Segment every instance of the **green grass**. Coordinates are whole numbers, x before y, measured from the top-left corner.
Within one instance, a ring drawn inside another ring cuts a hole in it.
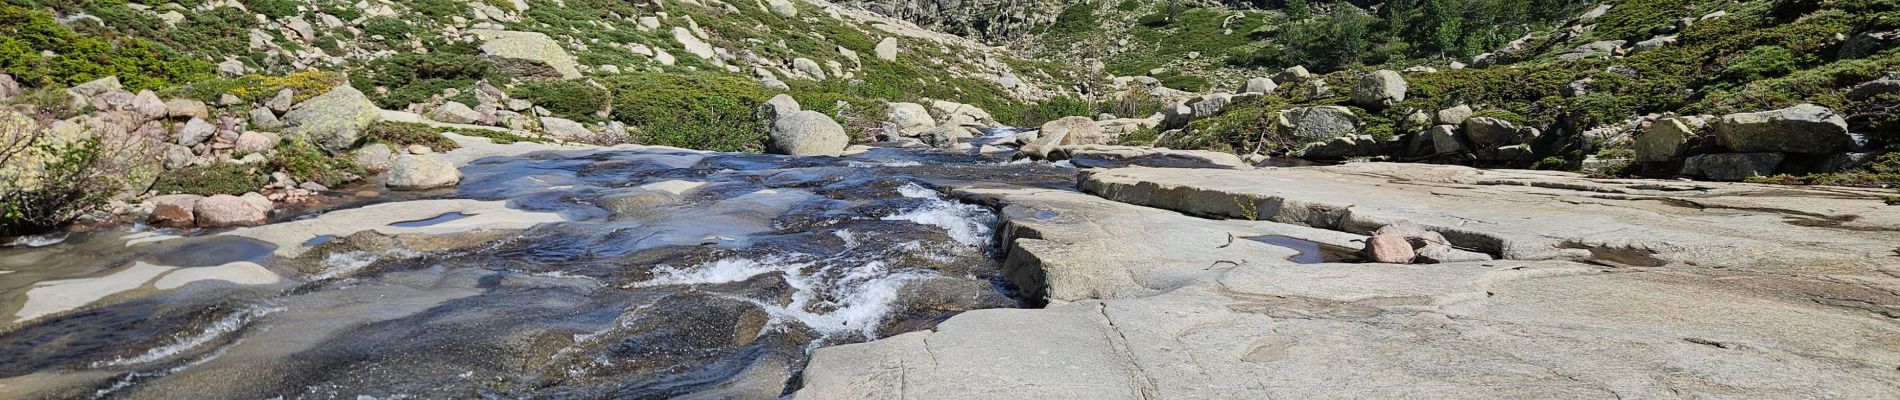
[[[380,121],[369,125],[364,135],[364,141],[371,143],[383,143],[399,149],[412,145],[422,145],[438,152],[450,151],[460,147],[455,142],[441,135],[441,130],[425,124],[405,122]]]

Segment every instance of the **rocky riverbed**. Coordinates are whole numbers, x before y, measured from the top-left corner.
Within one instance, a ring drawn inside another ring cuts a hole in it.
[[[0,398],[395,398],[544,397],[673,398],[907,398],[1619,397],[1726,396],[1871,398],[1900,394],[1900,216],[1873,190],[1674,181],[1589,179],[1572,174],[1380,163],[1260,168],[1194,153],[1110,146],[1059,146],[1062,163],[1010,161],[1010,153],[858,145],[839,157],[793,157],[630,146],[588,149],[523,144],[499,146],[459,137],[467,145],[442,157],[462,165],[460,187],[393,196],[234,230],[135,229],[74,234],[56,243],[0,249],[0,349]],[[1435,264],[1375,264],[1359,253],[1369,234],[1404,220],[1438,234],[1455,248]]]

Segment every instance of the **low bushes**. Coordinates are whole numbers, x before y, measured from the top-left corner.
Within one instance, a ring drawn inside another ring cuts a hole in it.
[[[439,129],[421,123],[380,121],[370,125],[366,130],[364,140],[373,143],[383,143],[396,148],[401,148],[413,145],[420,145],[428,147],[435,151],[447,151],[457,149],[459,145],[441,134]]]
[[[116,165],[107,157],[110,147],[96,138],[87,138],[68,143],[53,143],[39,139],[44,132],[25,124],[0,121],[0,237],[30,235],[61,227],[98,208],[117,194],[130,174],[124,165]]]
[[[347,157],[332,158],[307,138],[299,136],[288,137],[276,150],[276,155],[269,160],[269,169],[282,171],[300,181],[310,181],[326,186],[334,187],[358,179],[364,172],[362,167]]]
[[[190,166],[169,171],[161,175],[152,188],[157,194],[192,194],[206,196],[221,194],[238,195],[258,190],[268,184],[269,171],[262,170],[259,166],[242,164],[225,163],[205,166]]]
[[[164,88],[211,77],[213,68],[208,62],[195,59],[144,40],[126,37],[111,39],[95,35],[79,34],[55,21],[50,13],[9,4],[0,4],[0,69],[32,86],[70,86],[110,76],[117,76],[126,87],[132,90]],[[52,52],[53,56],[47,57],[41,52]]]
[[[582,121],[592,121],[597,119],[596,114],[609,108],[613,101],[613,95],[606,90],[585,81],[532,81],[521,84],[510,90],[510,97],[528,100],[559,115],[567,116]]]
[[[618,96],[614,98],[612,117],[634,126],[633,138],[637,143],[723,151],[762,151],[767,136],[766,127],[753,115],[769,96],[749,79],[721,74],[682,75],[662,74],[637,74],[611,78],[606,82]]]

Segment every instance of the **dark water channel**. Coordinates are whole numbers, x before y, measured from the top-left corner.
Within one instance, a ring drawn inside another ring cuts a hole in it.
[[[506,201],[511,209],[558,214],[568,221],[497,234],[479,231],[436,237],[394,237],[373,232],[300,238],[307,251],[296,257],[274,256],[272,244],[213,233],[129,247],[114,235],[84,235],[47,247],[0,249],[0,280],[0,313],[25,310],[20,300],[50,282],[130,275],[142,268],[232,268],[253,263],[284,277],[275,285],[204,281],[166,289],[147,284],[36,318],[0,317],[0,398],[190,398],[195,399],[340,398],[776,398],[788,392],[811,349],[925,329],[961,311],[1019,305],[1000,275],[993,210],[952,200],[934,188],[950,182],[1069,188],[1074,170],[947,153],[882,149],[840,159],[654,150],[550,152],[480,160],[464,168],[465,181],[454,198]],[[476,220],[471,215],[448,212],[400,225],[425,229]],[[85,280],[75,291],[104,284]]]

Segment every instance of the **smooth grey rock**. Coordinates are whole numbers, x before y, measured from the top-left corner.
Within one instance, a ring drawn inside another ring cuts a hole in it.
[[[798,102],[788,94],[778,94],[771,98],[761,106],[760,116],[763,120],[768,121],[774,120],[779,116],[788,114],[793,112],[802,111],[802,108]]]
[[[1717,154],[1706,154],[1689,157],[1684,163],[1682,175],[1697,176],[1720,181],[1739,181],[1747,178],[1772,175],[1786,158],[1785,154],[1777,153],[1721,153]]]
[[[422,190],[453,186],[459,183],[461,174],[454,164],[437,155],[402,155],[395,157],[384,184],[392,190]]]
[[[874,54],[877,58],[888,61],[897,61],[899,50],[898,46],[899,44],[897,37],[886,37],[877,44],[874,49]]]
[[[806,76],[816,80],[827,80],[828,76],[824,69],[816,62],[807,58],[800,57],[793,60],[793,68],[802,73]]]
[[[886,115],[887,121],[895,125],[901,134],[908,136],[914,136],[937,126],[937,122],[926,107],[920,104],[904,102],[887,103],[888,110]]]
[[[1731,114],[1722,117],[1710,125],[1720,144],[1733,151],[1740,152],[1774,152],[1819,154],[1846,152],[1852,145],[1852,139],[1847,130],[1847,125],[1844,119],[1827,108],[1810,104],[1802,104],[1787,108],[1760,112]]]
[[[429,115],[430,120],[448,123],[459,124],[475,124],[482,120],[482,114],[462,103],[450,101],[436,107]]]
[[[836,156],[842,154],[850,139],[839,124],[826,115],[813,111],[797,111],[781,116],[773,121],[770,129],[768,151],[777,154],[801,156]]]
[[[565,140],[579,140],[589,138],[595,133],[585,125],[579,122],[563,118],[545,116],[540,119],[543,129],[548,135]]]
[[[381,143],[371,143],[353,151],[352,158],[356,163],[371,172],[381,172],[388,171],[391,167],[395,157],[395,153],[388,145]]]
[[[177,139],[176,143],[183,146],[194,146],[205,141],[217,133],[217,127],[203,119],[193,118],[185,123],[178,131],[176,135]]]
[[[483,29],[474,29],[467,31],[484,41],[480,47],[486,57],[494,62],[497,70],[510,76],[534,78],[576,79],[582,77],[578,61],[557,42],[542,33]]]
[[[1461,104],[1460,105],[1438,111],[1434,115],[1434,123],[1438,125],[1445,125],[1462,126],[1467,119],[1474,113],[1473,109],[1468,105]]]
[[[212,116],[207,105],[201,101],[189,99],[173,99],[164,102],[168,117],[177,118],[193,118],[210,119]]]
[[[260,208],[240,197],[231,195],[214,195],[197,201],[193,208],[193,214],[197,226],[201,228],[220,228],[263,225],[268,219],[268,210]]]
[[[1250,166],[1232,153],[1198,150],[1177,150],[1162,148],[1101,145],[1057,146],[1052,152],[1061,155],[1052,155],[1048,158],[1069,160],[1075,167],[1090,168],[1118,168],[1134,166],[1172,168],[1211,168],[1234,169],[1249,168]]]

